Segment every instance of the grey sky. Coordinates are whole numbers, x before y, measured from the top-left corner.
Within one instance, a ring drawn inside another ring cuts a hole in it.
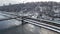
[[[21,3],[26,2],[24,3],[29,2],[35,2],[46,1],[55,1],[60,2],[60,0],[0,0],[0,6],[4,4],[8,5],[10,3],[14,4]]]
[[[14,4],[19,3],[19,0],[0,0],[0,6],[4,4],[7,5],[10,3]]]

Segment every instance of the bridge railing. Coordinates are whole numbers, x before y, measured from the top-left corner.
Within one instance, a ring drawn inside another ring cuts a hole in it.
[[[56,24],[56,23],[55,24],[53,22],[50,22],[50,21],[45,21],[45,20],[38,20],[38,19],[29,18],[29,17],[23,17],[23,20],[24,22],[38,26],[38,27],[42,27],[60,33],[60,26],[57,25],[60,25],[60,24]],[[53,25],[50,25],[53,24]],[[50,24],[50,23],[52,23]],[[46,23],[47,22],[47,23]],[[55,25],[56,24],[56,25]]]

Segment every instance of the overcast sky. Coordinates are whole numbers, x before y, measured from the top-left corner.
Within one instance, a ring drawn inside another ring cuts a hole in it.
[[[25,3],[28,2],[36,2],[47,1],[53,1],[60,2],[60,0],[0,0],[0,6],[4,4],[8,5],[9,3],[14,4],[22,3],[25,2]]]

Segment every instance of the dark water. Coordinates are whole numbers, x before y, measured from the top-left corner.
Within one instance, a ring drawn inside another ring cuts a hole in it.
[[[15,27],[8,29],[1,31],[0,30],[0,34],[24,34],[22,32],[23,30],[21,25],[17,27]]]
[[[24,24],[26,25],[21,25],[17,27],[14,27],[10,29],[5,30],[0,32],[0,34],[40,34],[40,28],[36,26],[29,24]]]
[[[25,24],[23,27],[24,34],[40,34],[40,27],[38,27],[34,25],[29,24]]]

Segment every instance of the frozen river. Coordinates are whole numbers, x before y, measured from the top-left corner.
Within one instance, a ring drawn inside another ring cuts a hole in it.
[[[0,21],[0,30],[8,28],[15,26],[19,26],[18,25],[22,24],[22,22],[16,19],[12,19],[8,20]],[[0,20],[9,18],[14,17],[15,17],[15,16],[3,13],[4,12],[0,12]]]
[[[40,34],[40,28],[36,26],[30,24],[21,25],[22,23],[22,22],[15,19],[5,20],[4,21],[0,21],[0,34]],[[16,17],[12,15],[5,14],[4,12],[0,12],[0,19],[10,18],[9,17]],[[6,30],[3,30],[3,29],[6,29]],[[16,28],[15,26],[17,26]],[[1,31],[2,30],[2,31]]]

